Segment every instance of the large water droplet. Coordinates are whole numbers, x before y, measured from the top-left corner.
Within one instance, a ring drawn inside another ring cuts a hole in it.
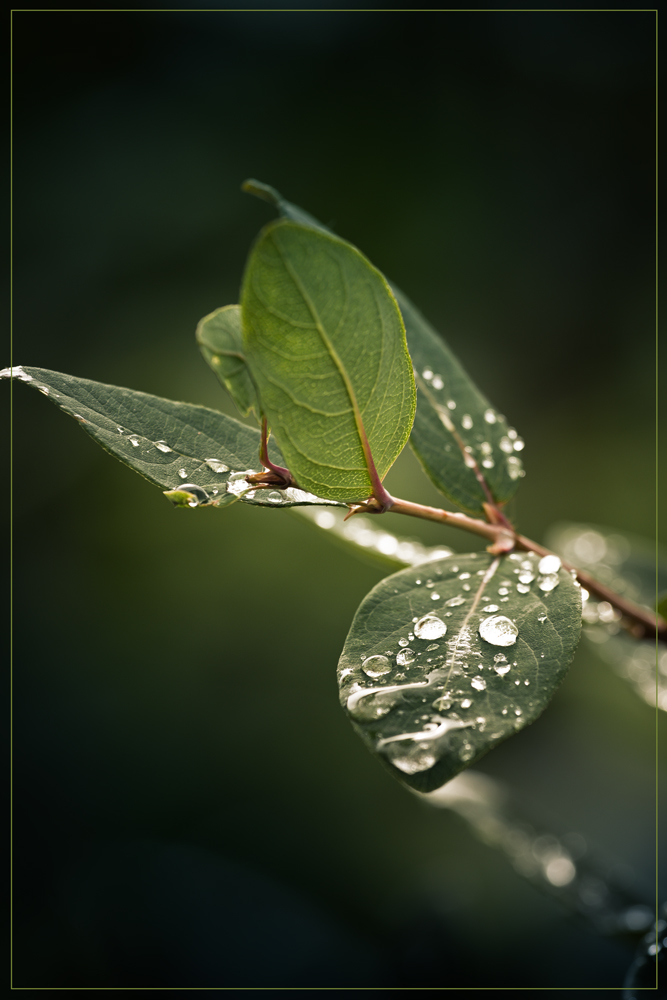
[[[489,604],[482,609],[483,611],[488,613],[495,612],[499,610],[499,606],[495,604]]]
[[[203,489],[195,484],[183,484],[179,489],[193,494],[194,498],[188,502],[188,506],[193,507],[206,503],[210,498],[207,492]]]
[[[274,504],[283,503],[283,497],[281,493],[277,491],[271,491],[265,495],[264,499],[270,503]]]
[[[544,592],[549,592],[555,589],[560,584],[560,577],[555,573],[541,577],[538,581],[539,588]]]
[[[229,466],[223,462],[217,459],[213,458],[207,458],[205,461],[207,466],[216,474],[221,474],[229,471]]]
[[[400,666],[407,666],[413,663],[416,658],[415,652],[409,648],[400,650],[396,657],[396,663]]]
[[[561,560],[557,555],[549,554],[540,559],[538,566],[539,574],[548,575],[558,573],[562,565]]]
[[[450,607],[456,607],[461,605],[465,602],[465,598],[461,595],[456,596],[451,598],[445,602],[445,606]]]
[[[471,686],[475,689],[479,691],[485,690],[487,685],[485,679],[480,676],[476,676],[471,679]]]
[[[436,763],[436,759],[434,755],[430,753],[420,752],[419,754],[403,757],[397,757],[392,759],[391,763],[400,770],[407,774],[414,774],[429,769]]]
[[[159,451],[165,453],[169,453],[173,451],[165,441],[161,440],[155,442],[155,446]]]
[[[524,449],[525,445],[523,439],[517,437],[513,444],[514,450],[518,452]]]
[[[377,677],[385,675],[391,671],[391,665],[389,659],[383,655],[375,655],[365,659],[362,664],[362,668],[367,675],[371,677]]]
[[[495,615],[483,620],[480,624],[478,630],[481,637],[488,642],[494,645],[501,646],[509,646],[515,643],[518,635],[518,627],[508,618],[503,616]]]
[[[414,634],[420,639],[431,640],[440,638],[446,634],[447,626],[439,617],[432,615],[425,615],[414,625]]]

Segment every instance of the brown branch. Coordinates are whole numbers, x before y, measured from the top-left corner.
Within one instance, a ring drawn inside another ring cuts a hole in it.
[[[494,524],[460,513],[447,511],[391,497],[390,511],[454,526],[488,539],[492,543],[487,550],[493,554],[506,553],[515,548],[525,551],[530,551],[542,556],[554,554],[546,548],[521,535],[516,534],[509,523]],[[663,618],[648,609],[638,606],[593,578],[590,574],[562,561],[562,567],[567,571],[576,573],[576,579],[587,591],[610,604],[621,613],[623,626],[637,639],[656,639],[667,644],[667,624]],[[360,509],[370,513],[383,512],[373,505],[368,506],[360,505]]]

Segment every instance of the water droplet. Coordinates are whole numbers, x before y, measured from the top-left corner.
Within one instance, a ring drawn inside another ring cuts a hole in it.
[[[524,584],[528,584],[532,582],[535,578],[535,574],[530,570],[526,570],[524,569],[519,572],[518,578],[520,583]]]
[[[490,424],[495,424],[497,419],[495,412],[490,408],[485,411],[484,416],[485,421]]]
[[[489,469],[494,468],[495,464],[494,460],[490,458],[485,458],[482,462],[483,467]]]
[[[140,443],[140,438],[135,435],[131,435],[128,439],[132,445],[132,446],[137,447],[138,447]]]
[[[526,594],[530,592],[530,587],[526,585],[521,584],[517,584],[517,590],[519,593]]]
[[[447,406],[450,410],[454,410],[456,407],[456,402],[452,400],[447,401]]]
[[[518,709],[515,709],[514,713],[516,716],[520,716],[522,715],[522,711],[520,708],[516,708]]]
[[[549,592],[555,589],[560,584],[560,577],[555,573],[541,577],[538,581],[539,588],[544,592]]]
[[[481,637],[488,642],[494,645],[501,646],[509,646],[514,644],[518,635],[518,627],[508,618],[503,616],[495,615],[485,619],[480,623],[478,631]]]
[[[469,592],[471,588],[472,587],[468,584],[464,584],[462,588],[464,591]]]
[[[461,422],[463,429],[468,430],[472,429],[473,425],[473,420],[469,414],[464,414],[462,418]]]
[[[462,748],[459,754],[459,758],[464,761],[470,760],[474,756],[474,751],[470,745],[467,745],[463,748]]]
[[[500,449],[507,454],[511,454],[513,451],[513,444],[507,436],[503,436],[500,441],[499,444]]]
[[[433,754],[421,752],[419,755],[404,757],[397,757],[392,759],[391,763],[400,770],[407,774],[414,774],[429,769],[436,763],[436,759]]]
[[[178,470],[178,474],[180,478],[184,479],[187,478],[187,471],[183,468],[182,468]]]
[[[513,444],[514,450],[518,452],[524,449],[525,445],[524,441],[520,438],[517,438]]]
[[[472,706],[472,702],[471,700],[466,698],[462,700],[460,704],[462,709],[466,709]]]
[[[383,655],[374,655],[364,660],[362,664],[363,671],[370,677],[377,677],[385,675],[391,671],[391,665],[389,659]]]
[[[48,387],[43,385],[37,387],[41,393],[48,396],[50,391]]]
[[[465,598],[461,595],[456,596],[451,598],[445,602],[445,606],[450,607],[456,607],[461,605],[465,602]]]
[[[335,515],[329,511],[320,511],[315,514],[315,522],[321,529],[327,530],[331,528],[335,525],[336,521]]]
[[[489,604],[482,609],[483,611],[488,613],[495,612],[499,610],[499,606],[494,604]]]
[[[517,433],[515,429],[511,429],[509,430],[508,431],[508,437],[513,440],[517,438]]]
[[[545,614],[541,614],[538,616],[538,620],[541,624],[542,623],[547,620],[547,615]]]
[[[431,595],[431,599],[434,601],[436,601],[440,599],[440,597],[439,593],[433,592]]]
[[[504,708],[501,713],[503,715],[507,715],[508,710],[506,709],[508,708]]]
[[[207,458],[205,461],[207,466],[216,474],[221,474],[229,471],[229,466],[217,459],[213,458]]]
[[[525,473],[520,459],[515,456],[510,456],[507,460],[508,473],[511,479],[515,480],[524,476]]]
[[[422,584],[422,580],[421,579],[418,579],[414,581],[416,585],[420,585]]]
[[[400,666],[407,666],[415,662],[416,656],[415,652],[411,648],[406,648],[399,652],[396,657],[396,663]]]
[[[436,643],[432,643],[427,647],[426,651],[430,652],[436,650],[440,648],[438,644]]]
[[[410,632],[408,636],[408,640],[411,642],[412,641],[414,641],[415,635],[414,637],[414,633]]]
[[[440,711],[445,711],[450,709],[452,704],[452,700],[450,692],[444,692],[442,696],[437,699],[433,702],[433,707]]]
[[[422,376],[426,381],[430,381],[433,377],[433,372],[432,370],[427,368],[422,372]]]
[[[117,425],[117,430],[121,435],[124,433],[124,429],[122,427],[118,426]]]
[[[436,374],[433,378],[431,383],[433,388],[437,390],[441,390],[444,386],[444,383],[440,375]]]
[[[530,685],[530,681],[528,679],[524,680],[524,682],[525,687]]]
[[[415,624],[414,633],[419,639],[431,640],[440,638],[446,634],[447,626],[441,619],[433,615],[425,615]],[[431,649],[436,647],[428,647]]]
[[[561,569],[561,560],[557,555],[549,554],[540,559],[538,566],[539,574],[548,575],[556,573]]]
[[[169,453],[173,451],[165,441],[161,440],[154,442],[155,446],[159,451],[165,453]]]
[[[453,573],[458,573],[459,571],[459,567],[456,565],[454,565],[450,567],[450,571]]]
[[[465,580],[470,578],[471,574],[467,572],[465,572],[460,574],[458,578],[461,580]]]
[[[498,591],[499,595],[504,596],[508,595],[509,591],[506,587],[500,587]]]
[[[192,500],[188,501],[188,506],[193,507],[206,503],[210,499],[208,493],[203,489],[195,484],[186,483],[177,488],[190,493],[194,495]]]
[[[510,664],[506,662],[500,662],[494,665],[494,669],[497,674],[502,677],[506,675],[510,671],[511,667]]]
[[[406,647],[410,644],[409,643],[408,639],[401,637],[398,641],[398,645],[402,647]]]
[[[271,491],[263,498],[268,502],[274,504],[282,503],[284,498],[280,492],[276,491]]]
[[[480,676],[474,676],[470,682],[472,687],[479,691],[485,690],[487,685],[485,679]]]

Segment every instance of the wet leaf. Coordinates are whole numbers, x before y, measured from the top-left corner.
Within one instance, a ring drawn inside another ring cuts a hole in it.
[[[247,416],[252,412],[259,418],[260,409],[254,384],[245,360],[241,324],[241,309],[239,305],[228,305],[215,311],[202,319],[197,327],[196,338],[205,359],[232,397],[242,415]]]
[[[523,450],[523,440],[481,393],[446,343],[404,294],[392,285],[404,319],[410,354],[413,362],[418,393],[417,411],[410,441],[411,446],[431,481],[448,499],[472,514],[484,514],[483,503],[492,500],[501,505],[512,497],[524,472],[519,452]]]
[[[244,279],[242,295],[244,346],[263,409],[293,477],[303,489],[339,501],[364,500],[374,491],[369,453],[382,480],[407,441],[414,420],[415,386],[400,312],[384,278],[354,247],[326,233],[287,221],[279,221],[265,228],[251,252]]]
[[[421,792],[432,791],[475,762],[497,744],[536,719],[545,708],[565,674],[577,644],[581,626],[581,590],[563,569],[548,580],[538,570],[539,557],[524,553],[494,559],[486,553],[458,555],[395,573],[376,586],[359,606],[337,668],[341,702],[359,735],[395,776]]]
[[[263,470],[258,459],[260,432],[210,408],[165,399],[148,394],[42,369],[24,366],[13,368],[13,377],[39,391],[64,412],[78,421],[82,429],[108,452],[163,491],[190,492],[198,503],[190,504],[178,497],[173,497],[175,504],[224,506],[238,499],[259,506],[281,507],[328,502],[298,490],[275,491],[258,490],[248,495],[249,486],[240,473]],[[276,465],[283,462],[282,455],[271,440],[269,454]],[[11,377],[11,371],[5,368],[0,377]]]
[[[389,283],[404,319],[408,347],[414,368],[417,387],[417,407],[410,443],[425,471],[436,487],[450,500],[471,514],[484,514],[483,504],[491,500],[503,505],[513,496],[524,473],[519,453],[523,450],[523,440],[481,393],[446,343],[404,293],[395,284]],[[285,199],[273,188],[255,180],[248,180],[243,189],[275,205],[283,217],[314,227],[325,233],[331,232],[307,212]]]

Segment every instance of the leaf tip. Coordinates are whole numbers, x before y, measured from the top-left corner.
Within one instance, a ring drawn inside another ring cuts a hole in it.
[[[277,206],[282,199],[276,189],[253,178],[249,178],[242,183],[241,189],[244,193],[248,193]]]

